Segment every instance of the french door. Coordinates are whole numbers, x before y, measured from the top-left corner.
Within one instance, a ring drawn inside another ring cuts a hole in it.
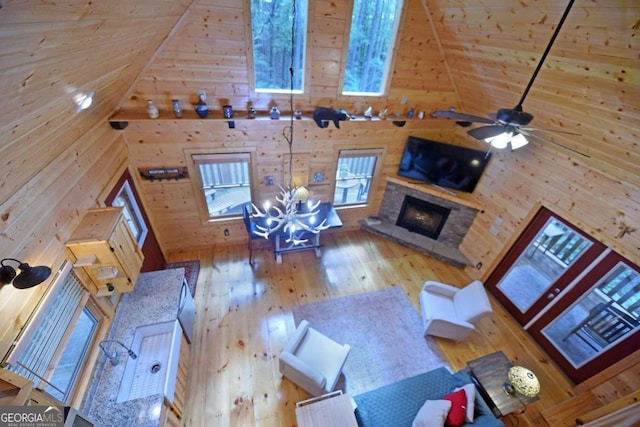
[[[640,348],[640,341],[636,333],[640,330],[640,269],[636,266],[547,209],[542,208],[488,279],[487,287],[568,375],[576,382],[582,381]]]

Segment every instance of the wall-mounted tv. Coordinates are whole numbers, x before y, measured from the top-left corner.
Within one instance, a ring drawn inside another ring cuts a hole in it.
[[[491,157],[491,153],[483,151],[421,138],[409,136],[406,143],[398,174],[405,178],[469,193],[473,192]]]

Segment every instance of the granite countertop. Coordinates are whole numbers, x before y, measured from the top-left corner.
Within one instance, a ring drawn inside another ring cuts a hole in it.
[[[133,291],[123,295],[117,309],[108,338],[120,341],[127,346],[131,345],[136,329],[141,326],[176,320],[182,285],[185,272],[184,268],[177,268],[144,273],[140,273]],[[105,363],[106,358],[103,354],[100,359],[101,366],[91,388],[83,411],[101,427],[116,426],[114,427],[131,426],[132,420],[137,420],[136,427],[159,427],[164,395],[159,394],[118,403],[116,402],[121,380],[125,369],[127,354],[121,351],[119,364],[114,366],[110,363]]]

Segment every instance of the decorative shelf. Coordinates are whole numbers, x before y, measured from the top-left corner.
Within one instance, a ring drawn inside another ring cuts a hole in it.
[[[263,111],[258,111],[255,119],[248,118],[247,111],[234,110],[234,114],[232,118],[224,118],[222,110],[210,110],[207,118],[201,118],[192,110],[183,109],[183,118],[176,118],[171,110],[160,110],[160,114],[158,118],[154,119],[149,118],[148,114],[143,111],[121,111],[114,114],[108,121],[113,122],[159,121],[214,121],[228,122],[233,121],[254,121],[289,122],[291,117],[289,112],[281,112],[280,119],[271,119],[267,110]],[[387,119],[383,120],[376,117],[369,119],[361,116],[341,122],[341,124],[351,122],[372,122],[381,123],[388,122],[390,126],[395,122],[399,121],[408,123],[415,122],[421,122],[426,119],[413,118],[413,119],[402,118],[396,119],[395,116],[388,116]],[[306,121],[313,121],[313,112],[309,111],[303,113],[302,119],[294,119],[295,122]],[[331,122],[328,128],[335,128]]]

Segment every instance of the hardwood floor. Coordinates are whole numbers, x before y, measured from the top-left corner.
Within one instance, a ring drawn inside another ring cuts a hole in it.
[[[439,280],[458,286],[465,286],[470,280],[464,271],[369,233],[356,231],[324,232],[322,257],[317,260],[312,250],[283,255],[283,264],[277,264],[267,242],[263,242],[265,250],[254,252],[254,267],[249,265],[246,243],[170,254],[170,262],[199,258],[201,265],[196,294],[197,319],[192,350],[184,420],[186,426],[295,426],[295,402],[308,398],[306,393],[281,376],[278,370],[278,355],[294,329],[292,306],[400,285],[418,310],[417,296],[425,279]],[[538,374],[543,386],[539,401],[529,406],[524,414],[503,419],[508,426],[548,426],[539,413],[543,408],[567,399],[572,393],[571,385],[496,301],[492,300],[494,311],[493,317],[482,319],[477,330],[467,341],[459,343],[438,339],[438,343],[453,369],[465,368],[467,361],[500,349],[513,361],[528,367]]]

